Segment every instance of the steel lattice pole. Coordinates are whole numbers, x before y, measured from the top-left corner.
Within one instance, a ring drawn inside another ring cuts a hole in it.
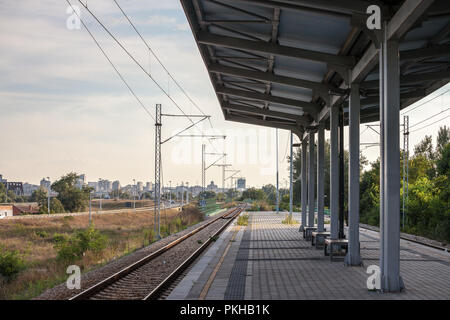
[[[161,124],[162,126],[161,119],[161,104],[156,104],[156,112],[155,135],[155,197],[154,195],[155,200],[154,207],[155,205],[154,211],[155,219],[154,224],[155,222],[155,234],[159,240],[160,236],[160,195],[161,187],[160,189],[161,171]]]

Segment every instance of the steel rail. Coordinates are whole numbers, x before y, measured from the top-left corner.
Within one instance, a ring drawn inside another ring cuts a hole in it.
[[[440,250],[445,252],[449,251],[447,250],[449,249],[442,246],[437,245],[421,241],[417,239],[410,238],[403,235],[400,235],[400,239],[407,241],[408,241],[422,245],[428,247]],[[367,230],[380,233],[379,232],[379,230],[374,229],[363,226],[360,225],[359,227],[365,230]],[[411,235],[411,237],[414,237],[414,235]],[[372,227],[375,228],[377,227]]]
[[[101,281],[93,285],[87,289],[68,299],[69,300],[82,300],[87,299],[107,287],[121,279],[133,271],[153,260],[157,257],[166,252],[180,243],[212,224],[221,219],[226,219],[230,216],[235,216],[236,212],[242,212],[243,209],[240,207],[236,207],[229,210],[224,214],[219,216],[195,229],[183,236],[173,241],[161,248],[154,252],[153,252],[121,270]],[[228,222],[226,225],[230,224]]]
[[[209,245],[213,240],[216,237],[232,222],[234,218],[238,216],[245,208],[238,207],[234,212],[228,219],[230,220],[225,224],[212,236],[201,246],[193,253],[180,265],[168,276],[150,293],[142,300],[154,300],[158,298],[163,290],[167,288],[176,277],[181,273],[202,253]]]

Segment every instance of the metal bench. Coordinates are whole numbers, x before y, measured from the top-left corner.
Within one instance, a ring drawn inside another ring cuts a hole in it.
[[[324,242],[324,255],[326,256],[330,256],[330,261],[333,261],[333,257],[335,256],[339,256],[344,258],[348,251],[348,240],[346,239],[334,239],[327,238]]]
[[[303,232],[303,238],[308,241],[311,240],[311,236],[312,232],[316,231],[318,229],[315,227],[304,227]]]
[[[330,232],[325,232],[327,231],[321,232],[315,231],[311,233],[311,244],[313,247],[314,245],[316,249],[320,249],[324,246],[325,242],[325,239],[329,237],[330,236]]]

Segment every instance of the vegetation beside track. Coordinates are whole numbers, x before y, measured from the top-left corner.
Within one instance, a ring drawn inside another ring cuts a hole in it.
[[[89,216],[59,217],[46,219],[18,220],[6,220],[0,221],[0,241],[2,245],[0,257],[0,299],[29,299],[37,296],[45,290],[65,281],[67,277],[66,270],[67,266],[73,264],[80,266],[83,273],[104,265],[110,261],[131,253],[155,241],[153,211],[141,211],[135,212],[131,210],[127,212],[110,215],[93,215],[93,226],[89,228]],[[161,236],[164,237],[182,230],[203,220],[203,214],[192,204],[184,207],[182,212],[178,209],[169,209],[161,211]]]

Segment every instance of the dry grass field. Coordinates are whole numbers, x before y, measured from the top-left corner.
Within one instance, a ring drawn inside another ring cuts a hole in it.
[[[57,249],[55,249],[55,238],[62,236],[70,237],[78,231],[86,229],[89,224],[89,216],[71,216],[44,219],[8,220],[0,220],[0,245],[8,250],[17,250],[24,262],[25,267],[15,277],[8,281],[4,278],[0,278],[0,299],[28,299],[38,295],[46,289],[64,281],[66,276],[66,265],[57,259]],[[99,254],[92,254],[88,251],[76,264],[80,266],[84,272],[100,266],[115,258],[128,254],[150,243],[153,239],[153,211],[145,211],[137,212],[131,211],[116,214],[100,215],[93,214],[92,220],[94,228],[99,231],[101,235],[106,237],[107,241],[106,249]],[[201,221],[202,217],[194,206],[185,208],[182,214],[179,208],[163,210],[161,214],[161,235],[166,236]]]

